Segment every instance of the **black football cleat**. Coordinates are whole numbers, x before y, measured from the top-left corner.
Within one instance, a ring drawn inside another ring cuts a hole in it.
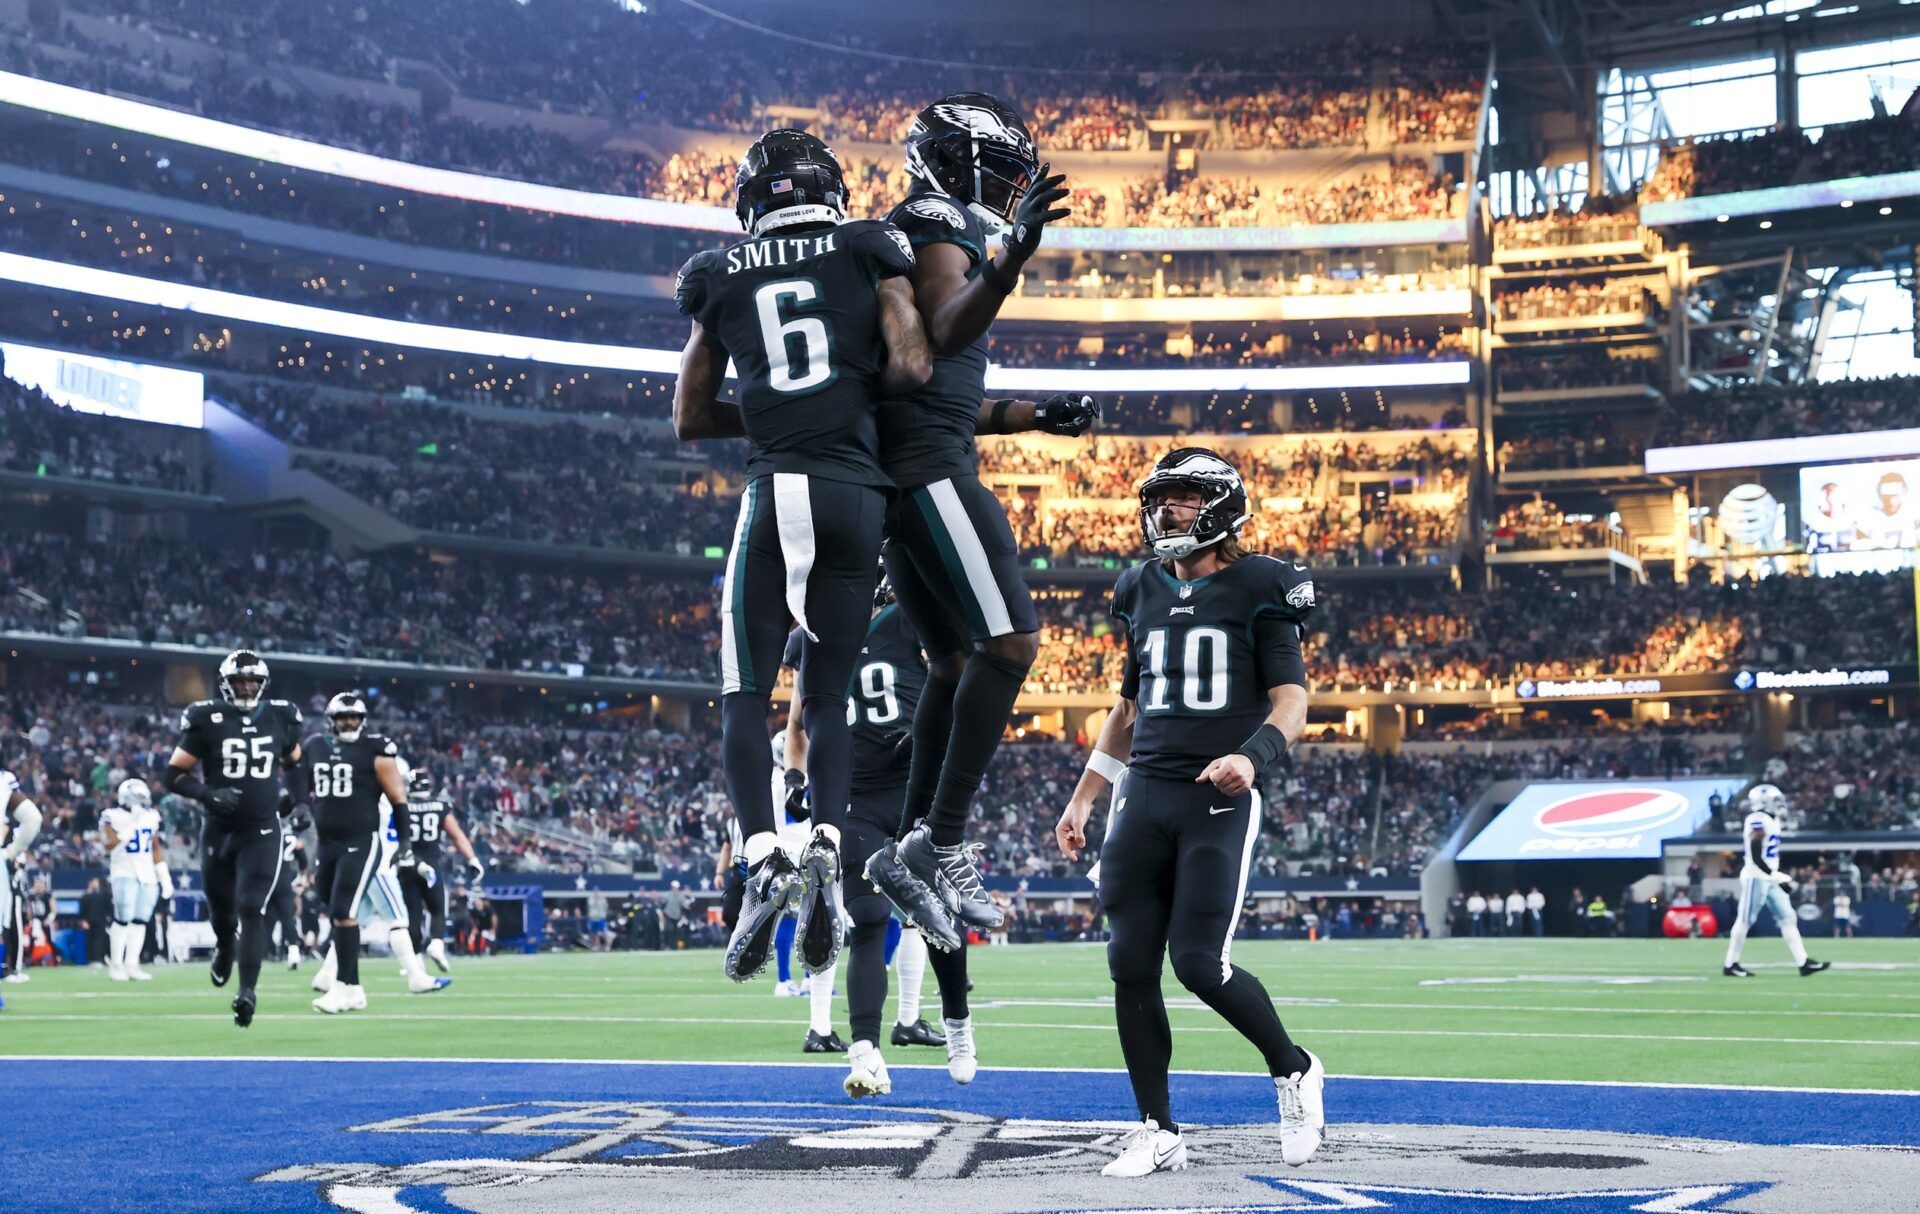
[[[1737,962],[1723,967],[1723,975],[1731,977],[1749,978],[1755,976]]]
[[[944,1047],[946,1043],[945,1035],[931,1026],[922,1018],[910,1025],[896,1022],[891,1031],[891,1044],[898,1047],[915,1046]]]
[[[1799,966],[1799,972],[1801,976],[1806,977],[1826,970],[1831,967],[1831,963],[1809,958]]]
[[[849,1049],[849,1044],[839,1037],[836,1030],[831,1030],[824,1036],[809,1029],[802,1051],[809,1054],[832,1053],[846,1053]]]
[[[836,964],[846,933],[846,915],[841,896],[839,847],[817,830],[802,853],[799,867],[804,886],[797,918],[795,941],[804,967],[811,973],[817,974]]]
[[[250,988],[241,988],[231,1005],[236,1026],[243,1028],[249,1027],[254,1017],[256,1006],[255,992]]]
[[[797,909],[804,887],[800,874],[784,851],[777,848],[749,873],[744,886],[742,907],[727,948],[724,963],[726,975],[737,982],[749,981],[764,969],[770,957],[772,943],[779,920],[789,909]]]
[[[230,978],[234,963],[234,951],[232,946],[216,943],[214,954],[209,971],[209,975],[212,985],[217,988],[226,986]]]
[[[963,941],[943,900],[927,883],[916,876],[905,864],[900,854],[900,844],[890,841],[877,850],[864,866],[864,874],[870,883],[895,906],[907,926],[918,927],[928,945],[951,952],[963,946]]]
[[[988,896],[977,866],[977,858],[982,845],[975,843],[931,848],[949,892],[949,906],[958,921],[975,928],[990,930],[998,929],[1004,921],[1004,912]]]

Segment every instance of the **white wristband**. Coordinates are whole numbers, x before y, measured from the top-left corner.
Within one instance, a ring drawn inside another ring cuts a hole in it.
[[[1090,753],[1086,769],[1116,785],[1127,771],[1126,765],[1111,755],[1096,748]]]

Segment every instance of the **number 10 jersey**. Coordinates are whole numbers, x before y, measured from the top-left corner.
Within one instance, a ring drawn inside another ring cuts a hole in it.
[[[901,230],[884,221],[857,220],[790,234],[774,233],[694,255],[681,271],[674,292],[679,311],[695,320],[729,353],[739,376],[741,408],[749,445],[748,479],[779,471],[884,488],[892,486],[878,463],[876,416],[885,351],[877,287],[881,279],[911,275],[914,265],[913,249]]]

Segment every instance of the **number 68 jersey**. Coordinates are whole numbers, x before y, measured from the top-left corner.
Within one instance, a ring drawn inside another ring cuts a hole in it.
[[[1128,654],[1121,695],[1135,701],[1138,712],[1128,770],[1169,779],[1194,780],[1210,761],[1237,750],[1270,714],[1269,689],[1282,684],[1306,684],[1301,647],[1305,620],[1314,606],[1314,586],[1305,567],[1254,554],[1236,561],[1201,579],[1181,581],[1156,558],[1125,571],[1114,588],[1111,611],[1124,629]]]
[[[304,744],[302,762],[310,768],[316,833],[322,841],[354,841],[383,830],[382,793],[375,770],[375,762],[380,757],[397,758],[397,746],[388,737],[364,730],[356,740],[347,743],[329,734],[317,734]]]
[[[232,818],[218,820],[220,825],[271,825],[277,821],[279,797],[284,790],[278,766],[299,744],[303,715],[287,700],[262,700],[252,711],[244,711],[223,700],[198,701],[188,706],[181,716],[178,748],[199,759],[202,778],[209,788],[238,788],[242,798],[240,810]]]
[[[885,221],[856,220],[790,234],[772,233],[694,255],[680,272],[675,289],[677,309],[699,323],[730,355],[740,376],[742,416],[749,443],[748,479],[776,472],[814,475],[829,480],[891,488],[878,462],[876,410],[885,355],[876,285],[884,278],[910,276],[916,261],[905,233]]]

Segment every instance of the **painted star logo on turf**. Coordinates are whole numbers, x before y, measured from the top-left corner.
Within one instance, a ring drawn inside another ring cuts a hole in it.
[[[1405,1214],[1479,1214],[1486,1211],[1510,1211],[1514,1214],[1545,1214],[1552,1211],[1578,1211],[1582,1214],[1737,1214],[1727,1203],[1770,1189],[1768,1183],[1748,1182],[1657,1188],[1521,1193],[1283,1180],[1265,1176],[1256,1178],[1291,1199],[1287,1204],[1245,1208],[1251,1211],[1311,1211],[1366,1210],[1401,1212]]]

